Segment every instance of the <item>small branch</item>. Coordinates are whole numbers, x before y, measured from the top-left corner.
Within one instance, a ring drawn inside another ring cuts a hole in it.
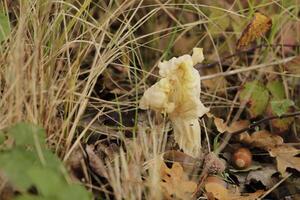
[[[297,112],[285,114],[281,116],[273,116],[265,118],[251,124],[247,127],[231,133],[229,134],[234,135],[239,134],[249,130],[263,123],[276,119],[282,119],[292,117],[298,116],[300,115],[300,111]]]
[[[197,70],[205,68],[209,68],[222,63],[229,59],[234,57],[239,56],[242,54],[251,52],[257,49],[260,49],[264,47],[300,47],[300,44],[293,45],[287,44],[275,44],[269,45],[264,44],[256,46],[255,46],[251,48],[245,50],[239,51],[237,51],[233,54],[226,56],[222,58],[218,61],[213,62],[208,64],[200,64],[200,63],[195,65],[195,67]]]
[[[255,70],[265,67],[270,67],[272,66],[286,63],[294,59],[296,57],[294,56],[283,59],[275,61],[270,63],[256,65],[249,67],[238,67],[237,69],[229,71],[222,72],[214,74],[203,76],[200,77],[200,81],[201,80],[213,79],[221,76],[228,76],[236,74],[241,73],[248,71]]]
[[[235,135],[240,134],[253,128],[263,123],[276,119],[282,119],[292,117],[300,116],[300,111],[297,111],[297,112],[285,114],[281,116],[273,116],[265,118],[251,124],[247,127],[231,133],[226,132],[224,133],[228,133],[227,134],[219,148],[216,150],[216,154],[219,154],[225,147],[228,143],[231,138],[232,135]]]

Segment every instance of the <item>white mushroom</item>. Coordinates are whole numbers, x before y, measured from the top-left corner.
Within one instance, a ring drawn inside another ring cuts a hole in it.
[[[140,101],[140,109],[151,109],[163,113],[167,113],[172,123],[174,132],[175,139],[184,152],[193,156],[199,156],[201,149],[200,127],[198,119],[210,110],[204,106],[200,100],[200,94],[201,90],[200,83],[200,76],[197,70],[193,66],[203,60],[202,48],[194,48],[192,56],[186,55],[176,58],[175,57],[168,61],[159,62],[159,74],[162,78],[156,83],[148,89],[145,92]]]

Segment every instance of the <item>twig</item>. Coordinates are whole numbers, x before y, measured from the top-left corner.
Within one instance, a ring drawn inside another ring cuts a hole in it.
[[[271,188],[267,191],[260,197],[259,196],[258,200],[261,200],[265,197],[271,192],[275,189],[283,182],[291,176],[293,174],[289,174],[286,176]]]
[[[292,113],[291,113],[280,115],[282,116],[273,116],[265,118],[251,124],[247,127],[231,133],[229,134],[234,135],[239,134],[251,129],[265,122],[275,119],[280,119],[292,117],[298,116],[300,115],[300,111]]]
[[[220,61],[215,61],[211,63],[207,64],[202,64],[200,63],[195,65],[195,68],[199,70],[199,69],[208,68],[212,67],[221,63],[229,59],[234,57],[239,56],[242,54],[251,52],[257,49],[259,49],[265,47],[296,47],[300,47],[300,44],[293,45],[289,44],[273,44],[269,45],[264,44],[256,46],[255,46],[251,48],[244,50],[240,51],[236,51],[236,52],[230,55],[224,57],[219,60]]]
[[[291,56],[293,57],[290,57],[280,60],[269,63],[256,65],[249,67],[245,68],[243,67],[237,68],[239,69],[223,72],[219,73],[210,75],[200,77],[201,80],[204,80],[216,78],[222,76],[227,76],[236,74],[248,71],[254,70],[265,67],[270,67],[272,66],[286,63],[294,59],[295,57],[296,56]]]
[[[268,121],[276,119],[280,119],[292,117],[300,116],[300,111],[298,111],[296,112],[291,113],[280,115],[282,116],[273,116],[265,118],[251,124],[247,127],[234,132],[228,133],[230,132],[224,132],[227,133],[227,134],[219,148],[216,150],[216,154],[219,154],[225,147],[228,143],[232,135],[235,135],[240,134],[253,128],[259,125]]]

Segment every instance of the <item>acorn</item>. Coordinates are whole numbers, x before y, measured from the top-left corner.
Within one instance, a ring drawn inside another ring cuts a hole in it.
[[[237,169],[245,169],[249,167],[252,163],[252,154],[248,148],[243,148],[243,147],[238,149],[233,153],[232,160],[232,161],[234,165]]]

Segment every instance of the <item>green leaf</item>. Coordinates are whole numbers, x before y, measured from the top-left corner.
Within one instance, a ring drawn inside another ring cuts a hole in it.
[[[277,100],[285,99],[285,91],[283,83],[281,81],[275,80],[276,81],[272,81],[268,82],[267,87],[267,88],[270,92],[272,96],[272,99]]]
[[[263,84],[258,81],[253,81],[251,82],[247,82],[242,89],[239,95],[240,101],[247,104],[249,113],[252,117],[256,117],[259,115],[263,114],[264,110],[265,111],[268,104],[269,98],[269,93],[267,89],[265,88]]]
[[[43,129],[34,125],[26,123],[19,123],[9,129],[9,133],[15,140],[17,146],[35,146],[35,144],[38,144],[42,146],[43,148],[45,145],[45,133]]]
[[[220,133],[214,138],[213,143],[213,150],[215,151],[219,148],[220,144],[219,141],[220,135],[223,133]]]
[[[0,42],[1,42],[7,39],[9,34],[10,34],[11,31],[10,26],[9,17],[2,12],[0,12]]]
[[[0,131],[0,145],[3,144],[6,139],[4,133],[5,132]]]
[[[283,99],[285,100],[274,100],[270,102],[272,111],[274,113],[278,116],[279,116],[279,117],[288,112],[290,107],[293,106],[294,106],[294,102],[292,100],[288,99]]]
[[[19,189],[20,190],[26,191],[28,189],[32,186],[32,182],[30,178],[28,177],[27,172],[32,166],[39,165],[37,156],[31,152],[23,149],[18,148],[14,148],[12,151],[2,152],[0,155],[0,167],[2,171],[3,169],[5,173],[8,177]]]
[[[50,198],[33,195],[25,194],[25,195],[18,196],[18,197],[14,199],[16,200],[54,200]]]
[[[35,200],[49,200],[53,199],[60,200],[66,200],[70,199],[87,200],[92,199],[90,195],[83,186],[73,184],[69,184],[66,179],[68,175],[62,163],[57,156],[47,149],[44,143],[45,139],[45,132],[40,128],[31,124],[21,123],[14,126],[7,131],[15,140],[15,148],[7,149],[0,153],[0,170],[4,172],[11,182],[11,183],[15,185],[21,193],[17,199],[20,200],[27,200],[31,199]],[[27,194],[28,189],[33,187],[37,188],[38,194],[36,195],[31,195]],[[39,144],[43,148],[38,148]]]
[[[83,186],[73,184],[72,186],[67,187],[64,191],[59,194],[59,200],[71,200],[69,199],[76,200],[91,200],[92,198],[91,194],[86,191]]]
[[[67,185],[67,183],[63,178],[60,173],[56,173],[58,172],[47,168],[37,167],[32,167],[29,171],[28,173],[30,178],[34,184],[37,188],[38,192],[44,196],[49,197],[53,197],[62,192]]]

